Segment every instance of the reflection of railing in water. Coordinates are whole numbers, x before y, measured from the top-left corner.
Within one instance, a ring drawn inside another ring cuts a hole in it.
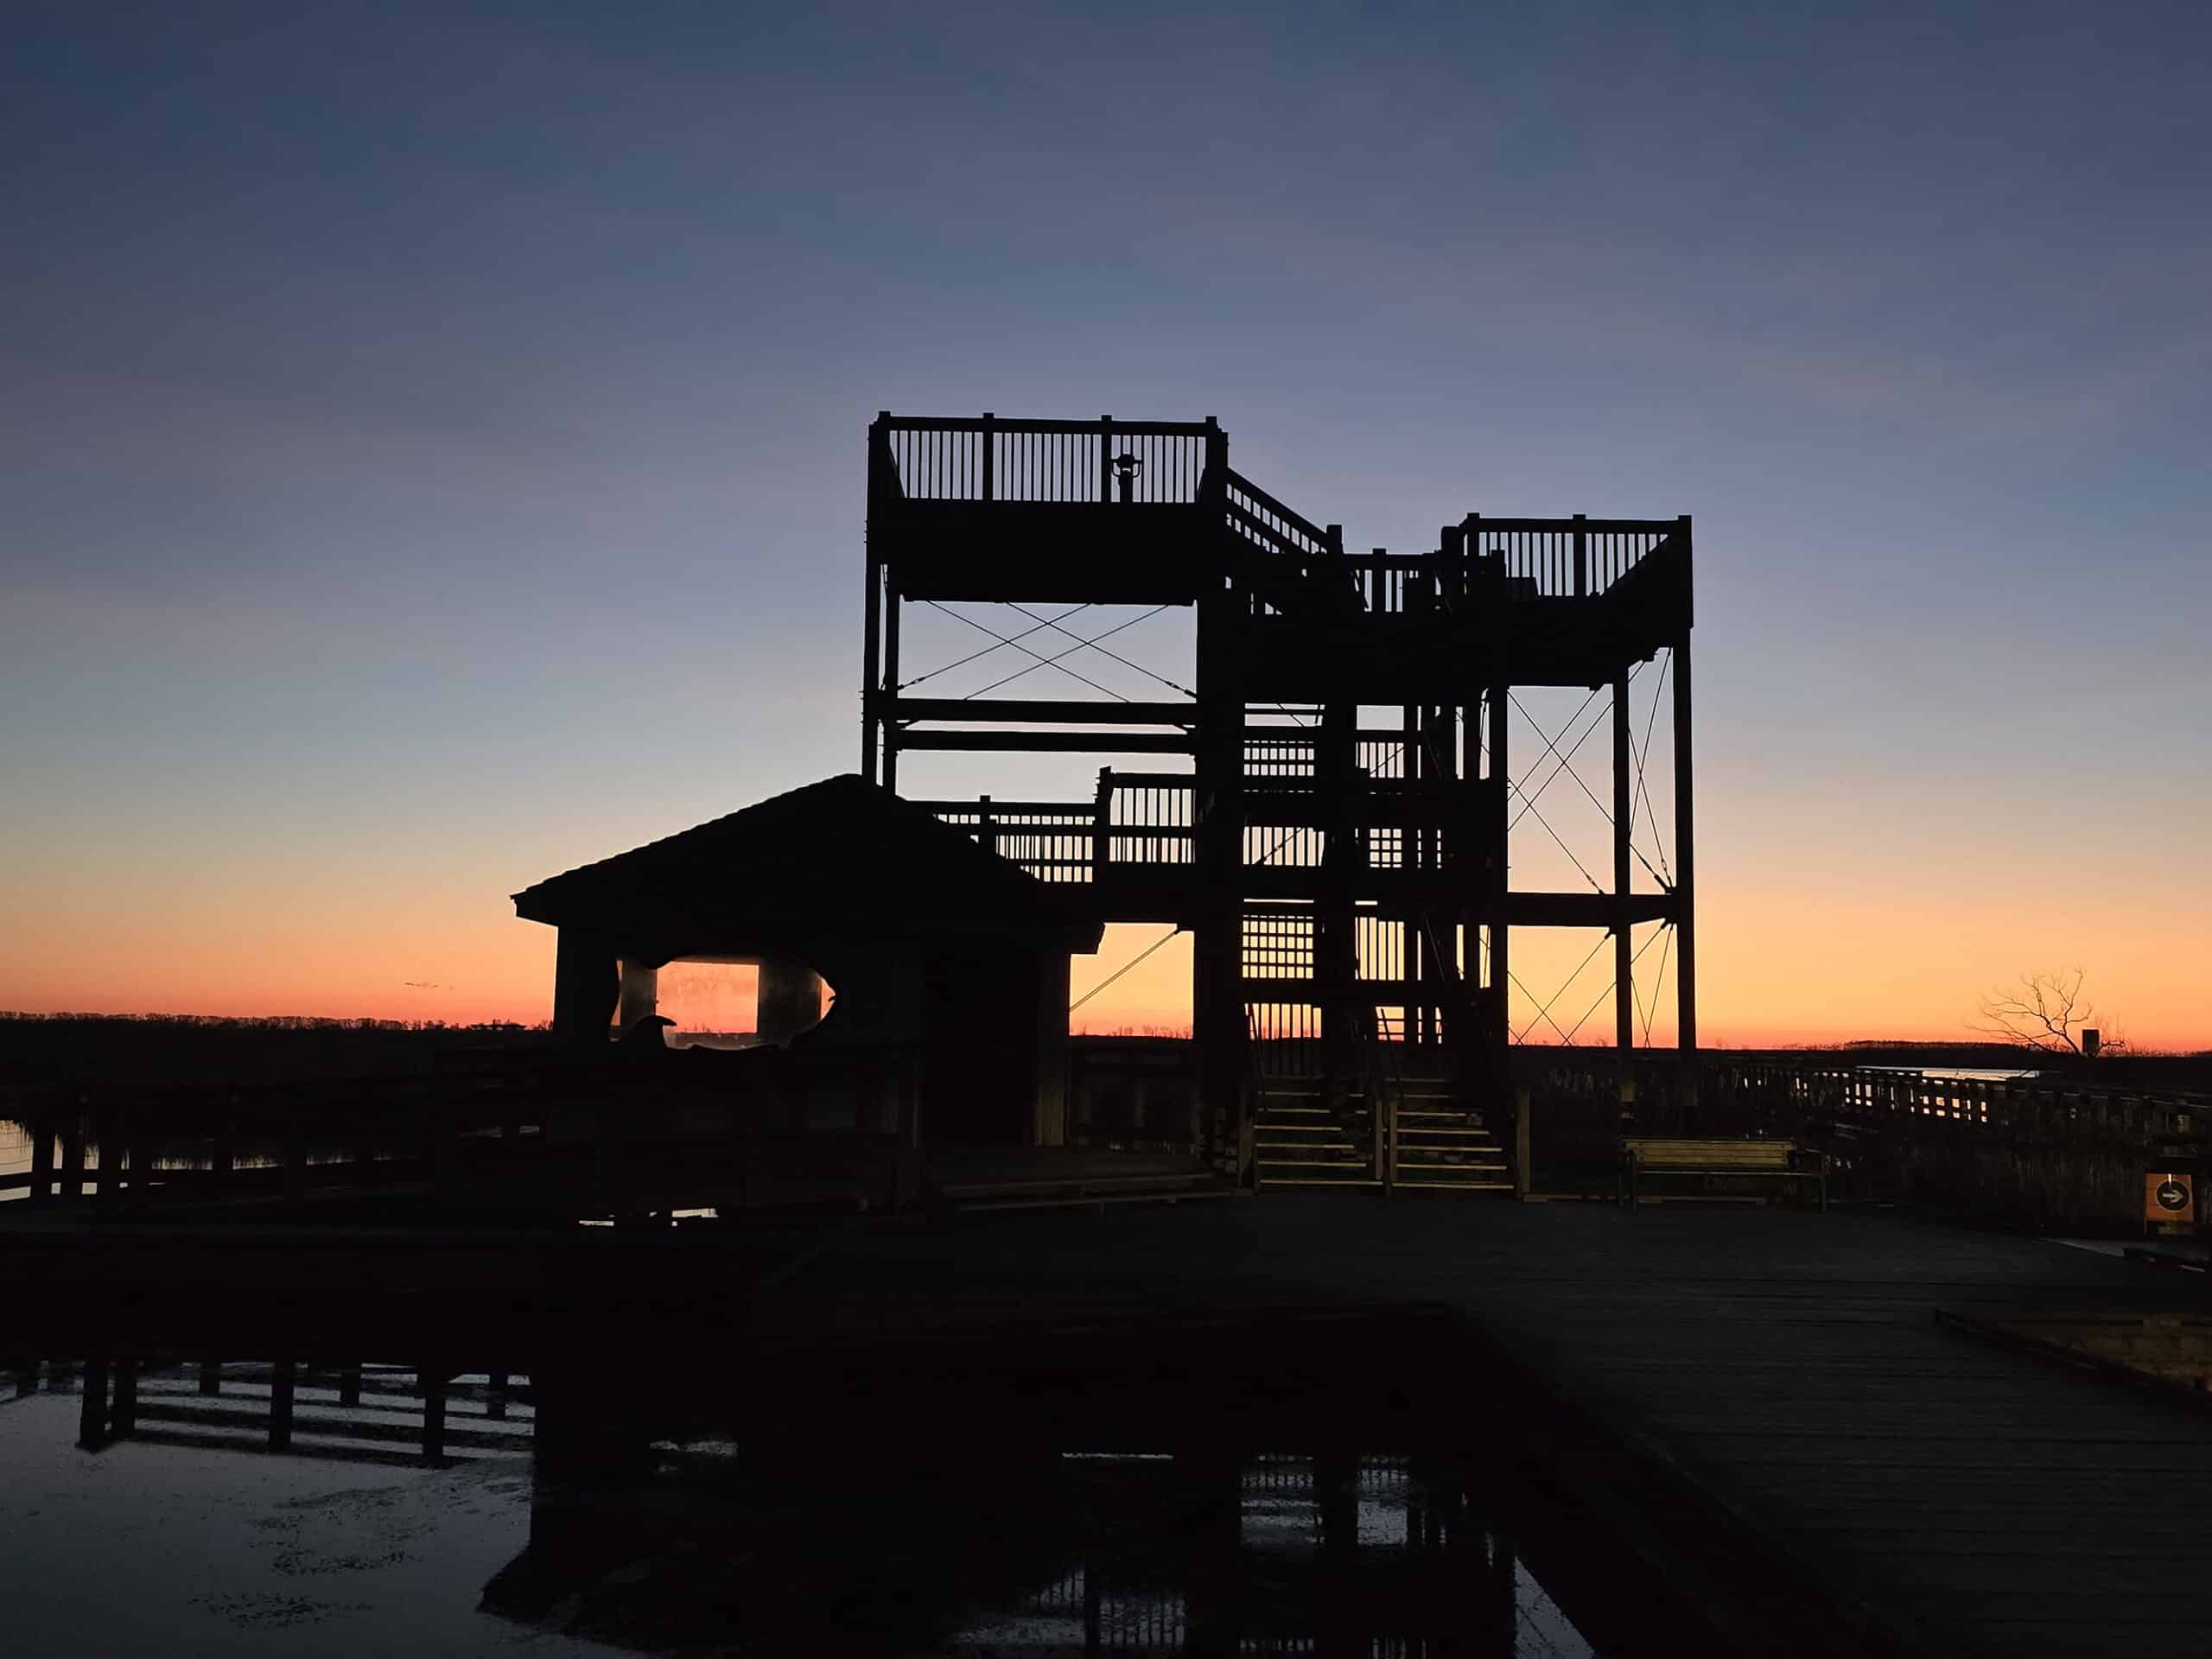
[[[256,1450],[357,1462],[456,1462],[474,1455],[529,1452],[535,1426],[534,1391],[528,1376],[499,1370],[438,1376],[408,1366],[356,1363],[310,1364],[292,1359],[183,1362],[99,1355],[84,1359],[17,1362],[12,1376],[12,1399],[73,1394],[79,1399],[79,1446],[96,1452],[124,1440],[212,1450]]]

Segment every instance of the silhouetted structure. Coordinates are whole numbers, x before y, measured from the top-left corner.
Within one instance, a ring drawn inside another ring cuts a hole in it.
[[[1522,925],[1599,927],[1613,932],[1617,1044],[1634,1042],[1630,927],[1662,920],[1677,929],[1680,1049],[1696,1048],[1690,716],[1691,521],[1467,518],[1442,528],[1433,550],[1348,556],[1338,526],[1315,524],[1232,470],[1218,423],[895,417],[886,411],[870,428],[861,772],[895,789],[901,755],[914,751],[1086,753],[1187,758],[1189,772],[1102,772],[1094,800],[927,802],[931,811],[1071,893],[1094,921],[1176,923],[1195,936],[1193,1008],[1207,1124],[1218,1150],[1258,1164],[1268,1179],[1503,1186],[1513,1178],[1495,1133],[1506,1099],[1510,933]],[[1189,696],[1171,702],[942,699],[907,696],[899,650],[903,606],[958,601],[1195,607],[1198,638]],[[1614,863],[1611,893],[1516,892],[1506,868],[1513,775],[1506,718],[1513,687],[1611,688]],[[1664,650],[1673,653],[1676,879],[1656,894],[1632,890],[1630,669]]]
[[[609,1034],[653,1017],[656,972],[676,959],[760,963],[760,1034],[840,1064],[817,1069],[799,1095],[805,1127],[897,1130],[911,1141],[919,1122],[931,1143],[1014,1146],[1058,1143],[1064,1114],[1070,953],[1096,950],[1101,930],[1054,890],[889,791],[848,774],[807,786],[650,844],[546,880],[514,896],[518,915],[558,928],[555,1037],[579,1051],[604,1052]],[[819,975],[834,988],[835,1001],[817,1027],[807,1016]]]

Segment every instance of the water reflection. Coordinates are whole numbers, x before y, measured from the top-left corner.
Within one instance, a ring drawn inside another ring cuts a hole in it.
[[[777,1435],[656,1437],[639,1417],[579,1410],[561,1389],[546,1399],[518,1372],[439,1378],[391,1366],[247,1361],[152,1363],[15,1361],[0,1397],[75,1396],[76,1406],[22,1414],[49,1435],[73,1414],[111,1470],[128,1470],[133,1444],[195,1447],[211,1465],[281,1446],[264,1468],[329,1462],[437,1463],[420,1481],[451,1480],[454,1464],[514,1467],[534,1452],[526,1545],[488,1580],[480,1604],[422,1609],[444,1651],[578,1640],[651,1654],[746,1650],[1010,1654],[1587,1655],[1592,1649],[1522,1563],[1479,1467],[1461,1456],[1205,1450],[1140,1454],[967,1442],[956,1453],[927,1440]],[[356,1650],[337,1624],[318,1631],[318,1649],[335,1659]],[[15,1433],[17,1413],[0,1409],[0,1444]]]

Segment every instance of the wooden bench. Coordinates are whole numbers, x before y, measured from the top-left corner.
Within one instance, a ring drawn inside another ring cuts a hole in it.
[[[1623,1141],[1618,1200],[1632,1209],[1637,1205],[1643,1179],[1652,1174],[1764,1178],[1787,1188],[1791,1182],[1813,1182],[1818,1208],[1826,1210],[1827,1154],[1777,1140],[1626,1137]]]

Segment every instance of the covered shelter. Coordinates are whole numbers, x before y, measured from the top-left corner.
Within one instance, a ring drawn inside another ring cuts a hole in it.
[[[919,1139],[933,1145],[1055,1146],[1065,1138],[1069,956],[1096,950],[1102,930],[1047,885],[887,789],[849,773],[822,780],[646,845],[546,879],[513,896],[518,916],[558,930],[553,1020],[556,1039],[571,1053],[603,1059],[618,1036],[630,1047],[657,1047],[655,987],[659,972],[677,961],[760,963],[758,1037],[787,1051],[805,1127],[910,1130],[918,1107]],[[817,1025],[817,975],[832,997]],[[733,1087],[765,1071],[733,1066]]]

